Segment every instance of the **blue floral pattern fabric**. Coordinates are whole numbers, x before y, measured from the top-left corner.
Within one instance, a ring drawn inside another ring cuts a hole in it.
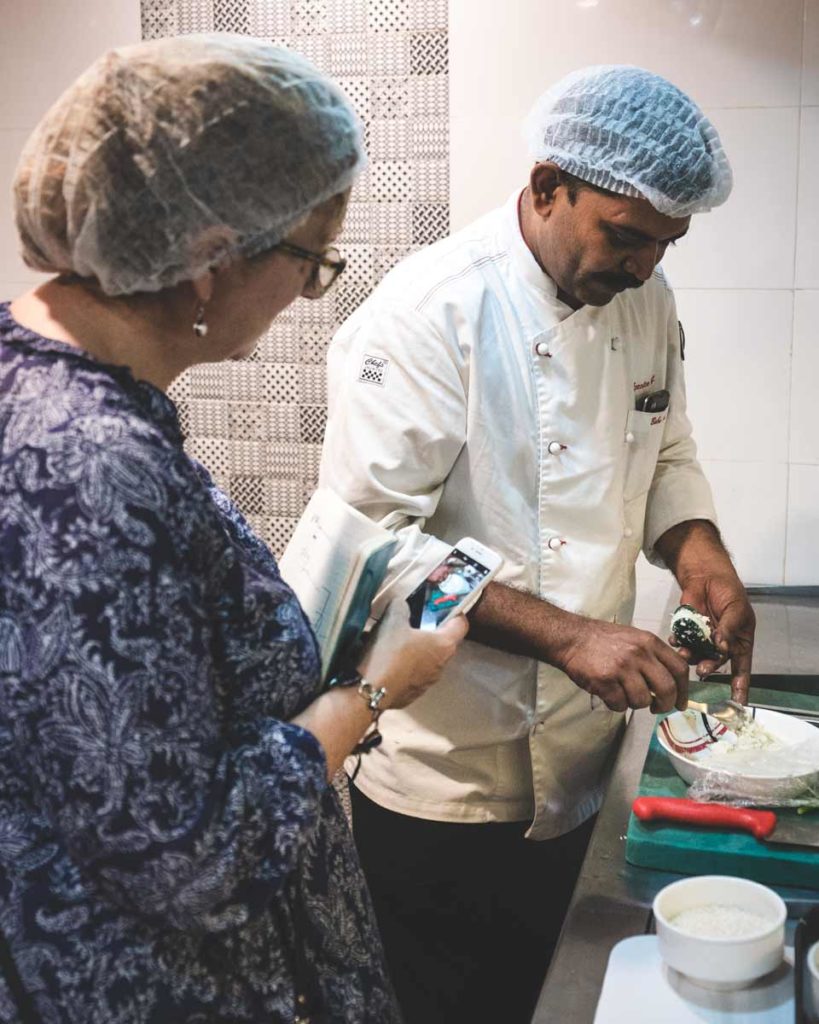
[[[163,393],[121,368],[103,365],[74,347],[41,337],[18,325],[5,303],[0,306],[0,935],[10,956],[0,975],[0,1022],[20,1020],[12,989],[19,983],[46,1024],[215,1024],[219,1022],[390,1022],[398,1019],[368,898],[346,822],[315,737],[289,721],[319,693],[319,659],[312,631],[270,553],[203,468],[185,455],[174,405]]]

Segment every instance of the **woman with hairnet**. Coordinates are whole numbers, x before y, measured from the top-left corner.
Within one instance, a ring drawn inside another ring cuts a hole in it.
[[[363,160],[359,126],[342,94],[302,58],[249,38],[209,36],[152,42],[106,54],[66,91],[25,146],[15,181],[16,217],[26,261],[57,276],[0,309],[0,1019],[68,1024],[180,1024],[184,1022],[390,1022],[398,1019],[367,894],[342,811],[329,780],[385,707],[402,707],[432,683],[466,630],[463,620],[432,635],[410,630],[404,615],[389,614],[360,668],[368,677],[360,686],[322,691],[314,635],[272,556],[201,466],[185,456],[175,407],[164,391],[177,374],[193,364],[245,356],[274,317],[297,296],[319,297],[345,266],[331,244],[342,223],[348,192]]]

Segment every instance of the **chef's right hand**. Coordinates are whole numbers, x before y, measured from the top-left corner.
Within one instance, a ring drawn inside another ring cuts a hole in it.
[[[575,622],[572,634],[554,662],[579,687],[598,697],[612,710],[621,712],[629,708],[650,707],[654,713],[670,711],[675,707],[682,711],[686,706],[688,697],[688,664],[676,651],[652,633],[629,626],[588,619],[581,619]]]
[[[469,626],[465,615],[458,615],[432,632],[409,626],[409,611],[405,600],[394,600],[378,626],[362,660],[356,669],[375,687],[385,686],[387,692],[383,705],[384,709],[405,707],[418,697],[437,681],[445,665],[454,654],[467,633]]]

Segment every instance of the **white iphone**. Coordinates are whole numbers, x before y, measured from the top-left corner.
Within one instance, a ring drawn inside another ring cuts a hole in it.
[[[410,626],[426,630],[434,630],[454,615],[466,612],[475,602],[483,587],[495,576],[503,561],[499,554],[470,537],[463,537],[407,598],[410,611]]]

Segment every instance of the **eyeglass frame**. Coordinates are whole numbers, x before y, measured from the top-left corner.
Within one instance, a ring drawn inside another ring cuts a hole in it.
[[[321,254],[313,252],[288,242],[282,241],[273,246],[270,251],[280,251],[308,261],[314,264],[313,269],[306,280],[301,293],[302,297],[309,299],[319,299],[327,292],[347,266],[347,260],[341,256],[337,248],[330,246]],[[321,267],[325,267],[333,271],[333,275],[326,284],[322,285],[319,279],[319,272]],[[329,254],[336,253],[335,258]]]

